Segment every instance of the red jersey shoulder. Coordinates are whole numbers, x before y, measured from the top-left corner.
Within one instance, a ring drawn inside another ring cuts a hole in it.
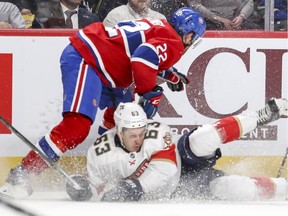
[[[151,28],[147,30],[148,35],[152,30],[154,37],[158,37],[163,38],[179,40],[180,43],[180,38],[176,31],[173,28],[165,19],[158,20],[142,19],[143,20],[138,20],[140,21],[148,23],[151,27]]]
[[[87,26],[75,34],[70,37],[70,41],[72,41],[77,37],[79,37],[79,32],[82,31],[87,36],[92,38],[95,37],[100,38],[107,37],[107,33],[105,29],[105,27],[102,22],[96,22]]]
[[[165,20],[155,20],[143,19],[143,21],[149,23],[151,27],[151,29],[147,30],[146,35],[147,40],[146,42],[153,45],[156,49],[157,50],[160,62],[159,66],[162,68],[166,69],[166,67],[170,67],[178,61],[184,53],[184,46],[182,42],[181,38],[169,23]]]

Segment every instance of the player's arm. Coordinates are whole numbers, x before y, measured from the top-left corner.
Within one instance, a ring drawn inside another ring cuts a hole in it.
[[[159,58],[155,47],[148,43],[144,43],[137,48],[131,58],[131,63],[133,74],[134,82],[136,86],[135,92],[139,95],[140,98],[139,103],[143,108],[148,118],[152,118],[156,114],[160,100],[163,94],[163,90],[162,87],[156,85],[157,76],[158,72],[158,68]]]
[[[179,59],[183,53],[182,49],[182,45],[172,40],[161,38],[153,38],[138,47],[135,51],[131,59],[132,63],[132,68],[134,80],[137,87],[136,92],[140,93],[144,93],[150,91],[154,88],[156,81],[156,76],[160,77],[161,79],[165,80],[169,88],[173,91],[180,91],[184,90],[184,84],[188,84],[189,82],[188,78],[174,67],[172,67]]]
[[[172,69],[173,65],[180,59],[183,54],[183,45],[174,39],[164,38],[153,38],[142,44],[136,49],[131,57],[131,63],[133,74],[134,81],[136,86],[136,93],[146,93],[150,91],[155,87],[157,76],[172,84],[177,84],[181,82],[187,85],[188,81],[185,75],[179,72],[174,68]],[[184,88],[174,88],[173,91],[180,91]],[[166,74],[162,72],[168,70]],[[165,33],[170,34],[166,30]]]
[[[184,84],[188,84],[189,82],[188,78],[183,74],[176,69],[175,67],[171,67],[170,69],[164,70],[159,73],[158,72],[158,77],[166,81],[166,83],[169,89],[174,92],[175,91],[179,92],[184,90]]]
[[[151,159],[147,168],[143,173],[138,179],[140,183],[145,194],[149,194],[153,197],[164,196],[168,196],[176,189],[172,186],[178,185],[175,183],[179,181],[178,169],[180,165],[177,162],[177,157],[175,149],[177,147],[173,144],[172,146],[166,149],[159,151],[152,155]]]
[[[93,194],[92,190],[96,192],[97,195],[102,192],[105,186],[105,182],[102,179],[96,163],[95,162],[95,150],[93,146],[88,149],[87,158],[87,164],[85,172],[81,175],[82,174],[75,174],[70,176],[72,179],[80,185],[82,189],[81,190],[77,189],[72,185],[70,181],[66,181],[66,191],[70,198],[75,201],[86,201],[91,199],[93,195]]]
[[[89,148],[87,154],[87,163],[86,167],[87,173],[87,178],[95,190],[97,195],[101,194],[101,193],[105,188],[106,183],[101,174],[102,173],[99,169],[100,162],[99,161],[97,157],[97,151],[94,146],[93,146]],[[101,164],[103,163],[101,160]]]
[[[147,195],[153,199],[166,196],[167,198],[174,191],[176,186],[179,179],[178,172],[178,165],[176,161],[175,145],[171,146],[173,147],[163,150],[159,151],[152,156],[151,161],[146,163],[149,166],[145,167],[144,162],[142,167],[130,177],[122,180],[113,188],[104,193],[103,198],[102,196],[101,201],[118,202],[139,201],[144,194]],[[141,173],[140,177],[137,176]]]
[[[167,42],[162,38],[154,38],[142,44],[136,49],[131,58],[131,65],[133,73],[133,76],[136,87],[135,92],[139,94],[140,98],[139,104],[141,105],[146,113],[148,118],[152,118],[156,114],[160,100],[163,94],[163,90],[161,86],[156,86],[157,76],[159,76],[166,81],[169,88],[173,91],[182,91],[184,88],[184,84],[188,84],[188,80],[185,75],[182,74],[176,70],[170,70],[169,68],[179,59],[174,57],[180,55],[173,55],[172,50],[168,48],[169,44],[174,45],[172,42]],[[161,68],[167,69],[163,72]]]
[[[108,131],[101,136],[97,138],[93,145],[88,149],[87,156],[87,166],[86,164],[88,178],[91,184],[96,190],[98,196],[101,196],[103,191],[104,191],[106,186],[108,185],[110,180],[114,177],[114,169],[121,169],[121,162],[117,163],[116,164],[120,164],[118,168],[116,168],[112,165],[117,161],[120,156],[119,153],[115,153],[113,146],[115,146],[114,139],[114,132]]]
[[[135,50],[131,58],[131,65],[133,74],[133,78],[136,86],[135,92],[138,93],[142,94],[146,93],[150,91],[154,88],[156,84],[156,80],[159,69],[159,57],[155,46],[149,43],[143,43]]]
[[[137,178],[142,186],[143,190],[146,194],[150,194],[154,197],[158,195],[161,196],[166,195],[162,193],[166,191],[169,195],[169,189],[173,191],[174,190],[173,185],[178,185],[176,183],[179,179],[180,168],[181,164],[176,146],[173,142],[170,131],[170,127],[164,124],[157,122],[153,121],[148,124],[148,130],[144,141],[144,145],[151,147],[146,149],[146,153],[150,155],[150,160],[145,171]]]
[[[111,145],[115,145],[114,143],[113,132],[111,136],[108,132],[97,138],[93,145],[89,147],[87,153],[87,157],[86,172],[82,175],[75,175],[71,177],[76,179],[74,180],[82,186],[85,191],[73,190],[74,188],[66,184],[66,190],[71,199],[79,201],[91,199],[92,195],[101,196],[103,191],[104,191],[109,179],[107,180],[108,177],[111,173],[109,168],[111,164],[109,158],[114,158],[113,151]]]

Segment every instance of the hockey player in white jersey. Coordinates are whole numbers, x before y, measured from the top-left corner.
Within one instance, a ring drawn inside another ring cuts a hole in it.
[[[170,129],[167,125],[148,120],[139,106],[134,103],[120,104],[115,113],[116,128],[112,129],[97,139],[94,145],[90,147],[87,157],[87,176],[89,183],[85,177],[77,175],[73,177],[83,188],[83,190],[75,190],[68,181],[65,188],[72,200],[89,200],[93,195],[100,196],[101,201],[135,201],[149,199],[162,199],[173,197],[181,197],[229,200],[262,200],[274,198],[283,199],[287,198],[287,179],[283,178],[258,177],[252,178],[244,176],[229,175],[212,167],[221,156],[221,145],[232,141],[253,130],[258,126],[267,124],[280,118],[288,116],[288,101],[284,99],[273,99],[269,100],[264,108],[254,112],[247,112],[234,116],[224,118],[211,125],[203,125],[180,137],[176,147],[170,135]],[[181,161],[179,159],[178,151],[180,153]]]
[[[151,120],[147,120],[146,114],[138,104],[134,103],[120,103],[114,114],[114,119],[116,124],[115,128],[110,130],[97,139],[93,145],[89,149],[87,155],[87,168],[88,178],[92,187],[96,189],[96,196],[101,197],[101,201],[137,201],[141,199],[169,198],[172,192],[176,189],[180,176],[181,164],[176,145],[171,139],[170,127],[164,124]],[[81,200],[81,197],[74,198],[72,194],[71,199]],[[80,180],[79,175],[75,180]],[[71,193],[69,189],[66,192]]]

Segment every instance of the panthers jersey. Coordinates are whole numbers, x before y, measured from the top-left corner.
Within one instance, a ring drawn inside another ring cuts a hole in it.
[[[70,37],[71,43],[81,55],[86,63],[92,67],[97,72],[99,77],[106,86],[114,88],[120,87],[127,88],[134,82],[136,89],[136,93],[145,93],[152,90],[156,84],[156,80],[158,72],[168,69],[171,67],[180,59],[184,52],[184,47],[181,38],[166,20],[157,20],[142,19],[138,20],[121,22],[113,28],[106,27],[101,23],[94,23],[81,30],[76,34]]]
[[[141,149],[137,152],[128,152],[121,144],[115,129],[110,130],[96,140],[93,146],[89,148],[87,156],[87,170],[89,181],[97,188],[98,188],[104,185],[116,185],[120,180],[131,177],[138,179],[145,193],[143,200],[145,196],[150,199],[153,198],[169,196],[175,189],[179,181],[181,164],[176,145],[172,142],[170,132],[170,127],[155,121],[151,121],[148,125],[148,129]]]

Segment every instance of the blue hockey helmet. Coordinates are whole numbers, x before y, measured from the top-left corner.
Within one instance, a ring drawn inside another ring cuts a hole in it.
[[[176,11],[172,14],[170,19],[170,23],[173,27],[178,33],[178,34],[183,35],[193,32],[194,34],[192,39],[193,41],[203,36],[206,30],[206,23],[201,14],[189,7],[182,7]]]

